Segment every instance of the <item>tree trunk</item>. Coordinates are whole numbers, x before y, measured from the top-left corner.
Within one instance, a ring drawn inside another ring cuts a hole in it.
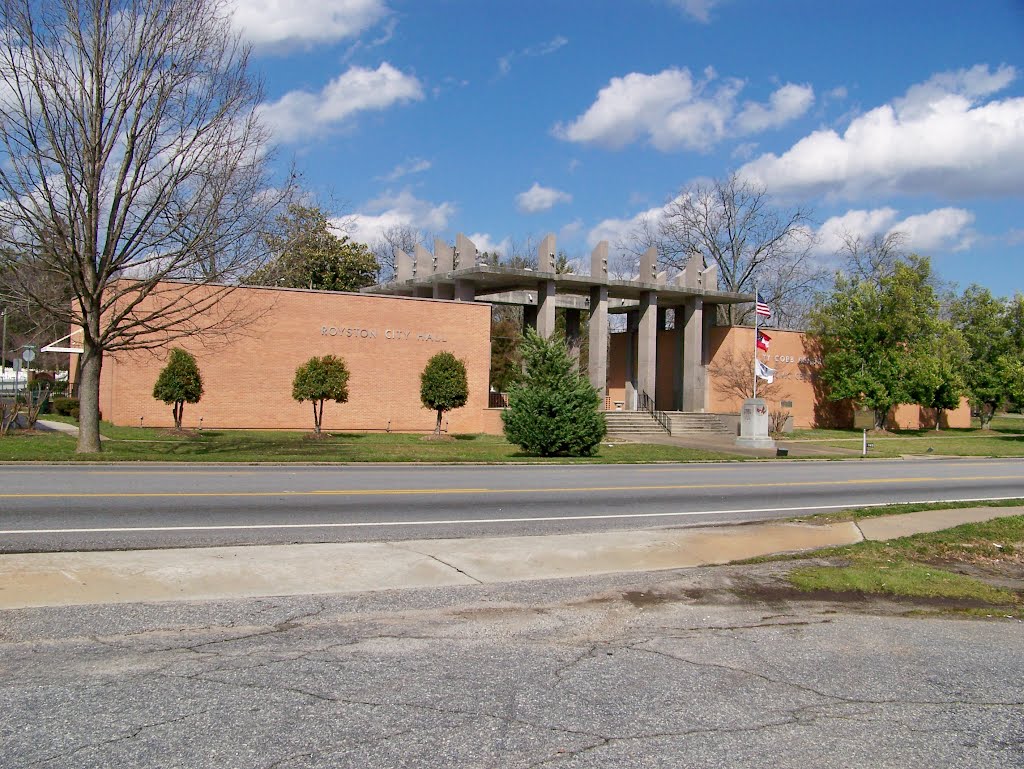
[[[318,413],[317,401],[313,400],[312,403],[314,419],[314,431],[316,436],[320,435],[321,428],[322,406],[322,400],[320,403],[320,410]]]
[[[439,409],[437,411],[437,420],[435,430],[436,435],[440,436],[441,432],[441,427],[443,410]]]
[[[874,429],[877,431],[883,431],[885,427],[885,423],[888,409],[884,408],[881,409],[877,408],[873,410],[874,416]]]
[[[184,401],[177,401],[174,406],[173,413],[175,428],[177,431],[181,431],[183,418],[183,409]]]
[[[983,404],[979,410],[979,416],[981,425],[981,429],[988,429],[994,414],[995,409],[993,405],[991,408],[988,404]]]
[[[79,382],[79,436],[76,452],[80,454],[99,453],[101,449],[99,429],[99,388],[102,363],[102,350],[96,348],[87,338],[83,343],[83,352],[81,356],[81,378]]]

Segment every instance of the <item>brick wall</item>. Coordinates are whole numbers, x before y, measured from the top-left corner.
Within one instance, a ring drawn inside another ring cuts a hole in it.
[[[448,349],[466,363],[470,395],[466,406],[445,415],[451,432],[474,433],[493,428],[493,420],[486,414],[490,352],[490,307],[486,304],[285,289],[239,288],[231,295],[258,319],[236,334],[182,339],[170,343],[194,354],[203,376],[205,393],[199,404],[185,406],[184,427],[218,428],[313,429],[312,406],[292,400],[291,386],[296,368],[312,356],[335,355],[343,357],[351,373],[348,403],[326,402],[324,409],[324,430],[431,430],[437,416],[423,407],[419,399],[420,374],[432,354]],[[167,346],[153,353],[141,352],[105,356],[101,380],[101,408],[105,419],[124,425],[169,426],[173,425],[170,407],[152,398],[152,388],[168,357]]]

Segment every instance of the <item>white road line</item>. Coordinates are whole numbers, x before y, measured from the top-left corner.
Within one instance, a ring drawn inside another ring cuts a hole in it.
[[[108,533],[179,532],[274,530],[424,526],[542,522],[681,517],[760,513],[795,513],[856,508],[885,507],[893,502],[877,503],[852,503],[840,505],[829,505],[657,513],[612,514],[504,518],[496,519],[464,519],[409,521],[326,522],[318,523],[240,524],[189,526],[120,527],[49,529],[22,529],[0,530],[0,535],[20,535]],[[1012,500],[1019,496],[960,499],[933,499],[902,502],[894,504],[931,504],[961,502],[978,502]]]

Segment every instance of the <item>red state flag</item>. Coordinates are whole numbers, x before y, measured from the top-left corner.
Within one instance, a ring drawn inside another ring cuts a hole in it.
[[[770,336],[758,330],[757,335],[756,346],[757,348],[766,352],[769,350],[769,345],[771,340]]]

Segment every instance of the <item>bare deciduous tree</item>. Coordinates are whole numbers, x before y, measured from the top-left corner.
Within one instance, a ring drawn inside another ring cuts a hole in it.
[[[691,184],[667,205],[659,222],[643,220],[632,235],[632,251],[638,253],[653,245],[658,247],[660,264],[671,270],[681,270],[694,254],[702,255],[705,265],[717,265],[720,289],[733,292],[752,292],[756,282],[759,291],[773,307],[776,325],[786,326],[803,317],[805,311],[826,273],[812,256],[814,238],[809,211],[801,207],[782,209],[773,205],[765,189],[734,174],[726,178]],[[747,320],[753,308],[725,304],[723,322],[737,324]]]
[[[68,285],[72,302],[57,302],[27,281],[15,282],[15,290],[66,325],[82,329],[80,452],[99,452],[99,381],[104,353],[160,346],[179,336],[221,330],[230,325],[231,283],[251,271],[263,253],[259,235],[293,182],[271,188],[268,178],[267,137],[256,117],[261,92],[248,73],[248,51],[230,27],[231,4],[215,0],[0,0],[0,196],[0,228],[10,241],[4,252],[17,277],[21,263]],[[168,281],[185,281],[169,288]]]
[[[414,254],[416,246],[426,243],[424,235],[418,230],[406,224],[396,224],[383,230],[370,246],[371,250],[380,266],[380,282],[387,282],[394,279],[397,267],[397,252],[400,250],[411,256]]]
[[[843,270],[851,280],[868,280],[876,284],[884,277],[892,275],[898,262],[905,256],[903,249],[905,235],[901,232],[895,231],[884,235],[876,234],[868,238],[846,232],[842,236],[843,243],[836,255],[844,261]]]

